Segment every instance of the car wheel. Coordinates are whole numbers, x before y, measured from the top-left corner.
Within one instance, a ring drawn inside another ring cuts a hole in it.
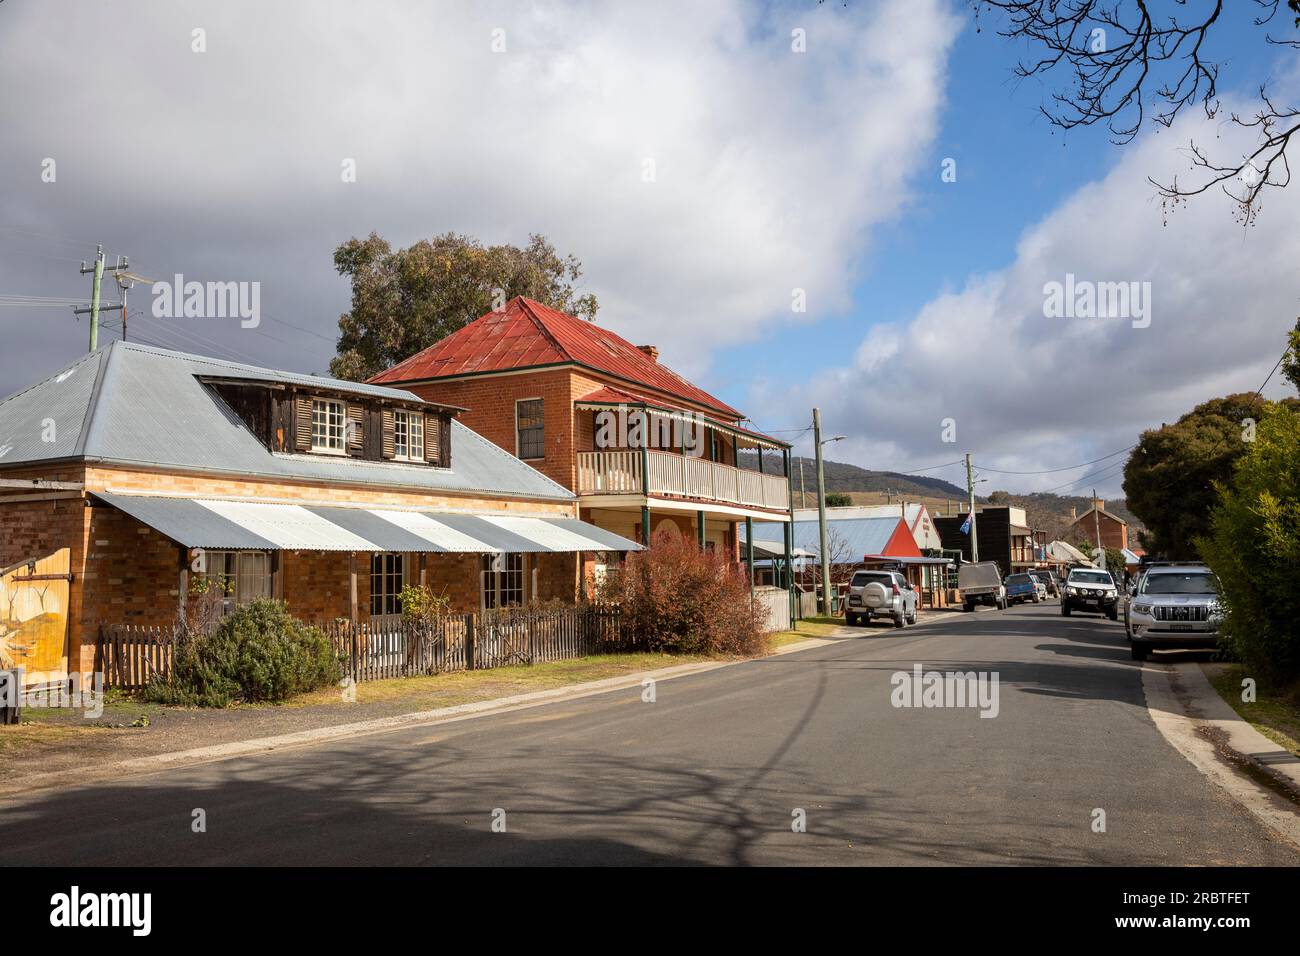
[[[906,616],[904,612],[894,617],[894,625],[898,630],[906,626]]]
[[[1134,661],[1146,661],[1149,655],[1150,649],[1148,645],[1142,642],[1135,641],[1131,643],[1131,656]]]
[[[1107,611],[1106,615],[1110,620],[1114,621],[1118,621],[1118,613],[1116,608],[1113,607]]]
[[[974,612],[974,603],[968,601],[963,603],[963,608],[964,612]]]
[[[918,617],[918,609],[914,607],[910,616],[908,619],[908,624],[916,624]]]
[[[846,625],[852,627],[858,626],[859,622],[859,618],[855,615],[850,614],[846,614]]]
[[[1071,616],[1071,609],[1068,605],[1063,602],[1061,606],[1061,615],[1067,617]]]

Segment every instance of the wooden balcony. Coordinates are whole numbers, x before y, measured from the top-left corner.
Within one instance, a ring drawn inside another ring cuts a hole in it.
[[[641,452],[636,450],[578,452],[578,495],[647,494],[785,511],[790,505],[787,479],[783,476],[764,474],[698,458],[660,451],[648,451],[648,488],[643,490]]]

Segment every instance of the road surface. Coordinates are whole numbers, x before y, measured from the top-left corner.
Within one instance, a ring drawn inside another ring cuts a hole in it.
[[[1300,857],[1192,766],[1158,733],[1145,708],[1139,666],[1129,660],[1121,625],[1095,616],[1062,617],[1055,604],[944,615],[902,631],[874,624],[830,645],[658,683],[652,704],[638,688],[439,726],[430,726],[0,800],[0,845],[7,865],[541,864],[1300,864]],[[895,708],[891,678],[919,662],[927,670],[997,673],[998,716],[984,719],[977,708]],[[195,810],[202,810],[207,831],[194,833]],[[807,832],[794,832],[801,810]]]

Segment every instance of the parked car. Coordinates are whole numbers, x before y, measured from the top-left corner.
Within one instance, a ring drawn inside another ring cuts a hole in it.
[[[1199,648],[1216,646],[1222,617],[1218,578],[1203,564],[1152,565],[1142,573],[1131,597],[1126,628],[1133,659],[1141,662],[1153,648]]]
[[[1161,567],[1180,568],[1187,567],[1204,569],[1205,565],[1198,562],[1186,562],[1166,561],[1157,559],[1149,560],[1144,559],[1140,564],[1135,576],[1126,591],[1121,597],[1121,605],[1126,633],[1131,639],[1131,607],[1135,597],[1141,588],[1146,575],[1152,568]]]
[[[1042,600],[1046,592],[1045,586],[1034,577],[1027,573],[1018,573],[1007,576],[1004,583],[1007,602],[1011,604],[1028,602],[1038,603]]]
[[[1048,569],[1031,569],[1027,572],[1041,581],[1045,588],[1048,596],[1055,597],[1059,595],[1059,588],[1057,578],[1054,572]]]
[[[875,616],[890,617],[898,629],[917,621],[918,594],[901,573],[892,571],[856,571],[851,578],[845,611],[847,624],[853,626],[868,622]]]
[[[963,563],[958,569],[958,582],[959,594],[965,611],[969,612],[974,611],[976,604],[988,604],[1000,609],[1007,608],[1007,599],[1005,587],[1002,582],[1000,570],[996,562],[987,561],[976,563]]]
[[[1061,601],[1061,614],[1068,617],[1074,610],[1101,613],[1113,620],[1118,620],[1118,589],[1109,571],[1077,567],[1071,569],[1066,581]]]

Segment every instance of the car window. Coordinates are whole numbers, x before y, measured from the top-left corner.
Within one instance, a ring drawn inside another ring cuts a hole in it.
[[[892,575],[887,572],[855,572],[850,583],[850,587],[863,587],[871,583],[876,582],[889,586],[895,583]]]
[[[1217,581],[1214,575],[1208,572],[1188,571],[1190,572],[1172,572],[1146,575],[1141,586],[1141,594],[1216,594],[1218,590]]]
[[[1113,585],[1114,582],[1109,572],[1101,571],[1081,571],[1075,570],[1070,573],[1068,581],[1073,584],[1077,583],[1090,584]]]
[[[1024,574],[1010,575],[1006,580],[1006,584],[1020,584],[1029,583],[1030,577]]]

